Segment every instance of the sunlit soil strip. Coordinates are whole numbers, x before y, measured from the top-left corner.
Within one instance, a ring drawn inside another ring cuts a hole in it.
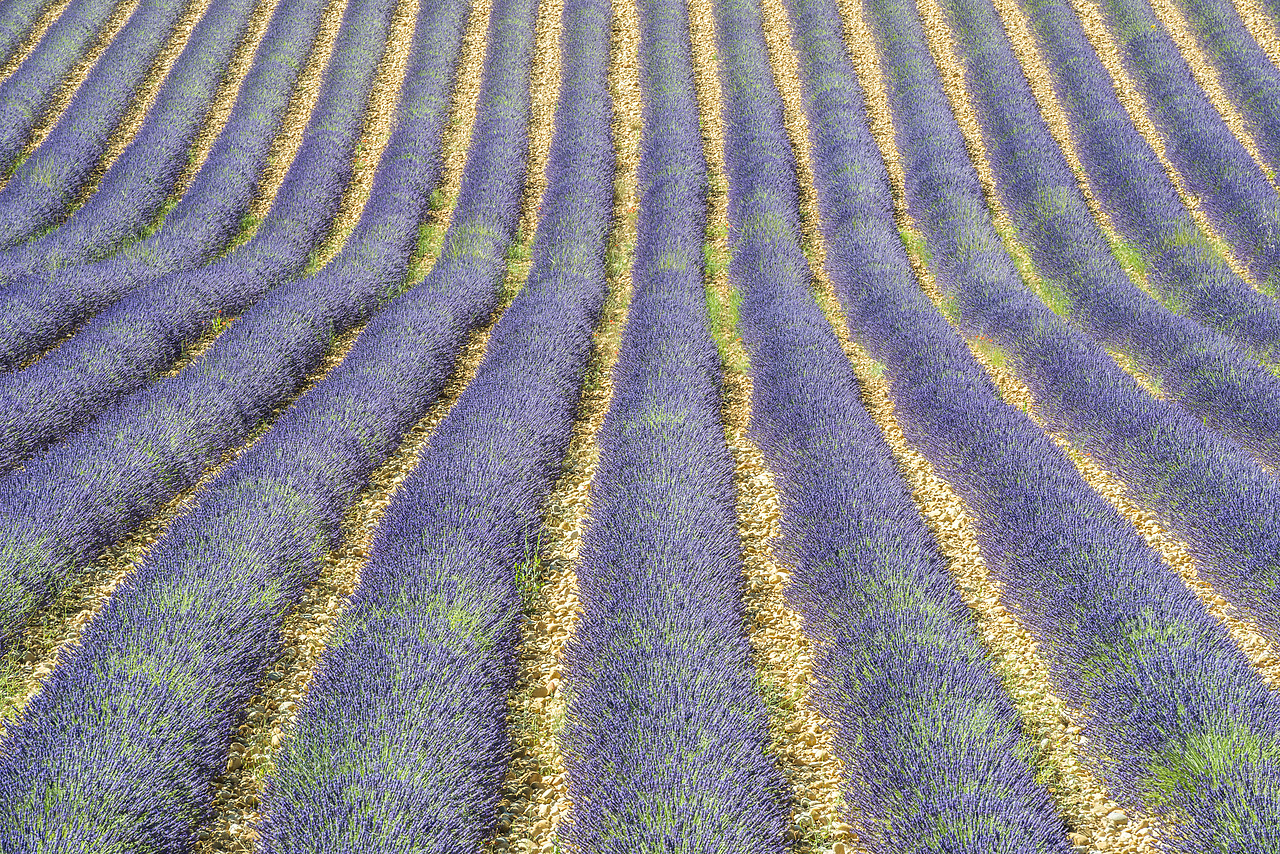
[[[978,119],[968,98],[963,67],[956,52],[954,37],[937,0],[916,0],[931,53],[940,70],[941,79],[953,113],[962,132],[971,161],[975,167],[993,223],[1007,251],[1028,287],[1056,312],[1061,311],[1047,295],[1047,290],[1025,245],[1018,239],[1017,232],[1000,198]],[[1112,359],[1154,397],[1164,399],[1156,381],[1146,375],[1128,354],[1107,347]],[[1065,321],[1072,322],[1070,315],[1064,315]]]
[[[358,585],[376,531],[398,487],[416,467],[432,433],[476,374],[485,352],[491,332],[525,280],[511,269],[528,253],[528,245],[517,247],[508,262],[508,275],[496,310],[481,328],[467,336],[443,393],[403,438],[394,454],[374,473],[343,519],[343,541],[326,559],[319,576],[284,620],[281,637],[284,653],[267,674],[256,695],[248,704],[246,721],[237,729],[227,770],[214,781],[213,822],[201,830],[197,852],[253,852],[257,839],[258,807],[266,780],[273,772],[278,748],[296,718],[296,707],[307,692],[332,631]],[[464,38],[454,98],[454,115],[474,117],[482,73],[490,2],[478,2],[473,6]],[[550,0],[545,0],[539,10],[537,55],[544,39],[558,35],[559,7],[548,23]],[[534,104],[556,102],[540,91],[557,80],[558,58],[550,73],[534,64]],[[534,216],[541,198],[528,180],[522,202],[521,218]],[[466,158],[445,161],[446,173],[462,170]],[[436,244],[421,247],[421,255],[434,259],[441,248]],[[549,133],[547,143],[537,153],[545,164]],[[470,105],[457,110],[458,101],[470,98]]]
[[[241,87],[251,68],[256,52],[277,9],[284,0],[260,0],[250,16],[248,26],[242,37],[214,94],[210,109],[190,148],[187,161],[164,208],[165,213],[185,193],[194,177],[206,160],[216,139],[226,126]]]
[[[65,10],[72,0],[54,0],[41,13],[25,36],[8,57],[0,59],[0,83],[4,82],[21,64],[39,43],[49,28]]]
[[[121,0],[106,21],[94,42],[66,75],[49,102],[44,108],[42,115],[34,125],[27,143],[13,164],[4,171],[0,186],[6,183],[19,164],[33,152],[50,132],[99,58],[139,5],[139,0]]]
[[[1245,149],[1272,186],[1276,188],[1276,177],[1273,171],[1262,158],[1252,132],[1243,116],[1237,109],[1222,87],[1217,70],[1206,57],[1188,22],[1176,5],[1168,0],[1149,0],[1152,10],[1172,39],[1186,62],[1193,76],[1229,129]]]
[[[738,524],[746,577],[743,590],[748,632],[759,685],[768,710],[771,750],[794,793],[788,837],[794,851],[804,854],[833,851],[837,854],[863,850],[852,827],[843,820],[849,811],[840,786],[847,770],[832,748],[833,725],[813,708],[810,696],[815,655],[799,614],[788,606],[783,593],[793,571],[773,553],[772,542],[780,536],[781,500],[761,450],[749,437],[753,388],[748,359],[736,326],[738,293],[729,280],[728,209],[722,98],[716,68],[716,44],[711,0],[693,0],[689,3],[695,80],[709,181],[706,278],[713,330],[721,355],[725,381],[722,410],[726,439],[734,457]],[[762,14],[772,56],[778,38],[785,40],[786,9],[766,1]],[[792,59],[791,76],[783,82],[784,98],[794,99],[798,92]]]
[[[392,17],[386,48],[377,70],[364,117],[362,132],[356,146],[352,171],[325,240],[311,255],[305,273],[312,274],[329,262],[340,250],[358,221],[370,194],[377,165],[389,141],[412,44],[420,0],[400,0]]]
[[[885,436],[925,518],[937,538],[960,593],[975,616],[977,628],[1022,719],[1025,733],[1039,746],[1035,763],[1038,778],[1045,784],[1071,832],[1071,840],[1076,849],[1148,854],[1156,850],[1152,819],[1126,815],[1106,791],[1100,780],[1082,763],[1082,731],[1073,712],[1055,692],[1034,634],[1001,604],[1002,585],[992,577],[979,549],[974,520],[955,491],[933,471],[931,464],[906,442],[897,421],[883,368],[848,337],[846,320],[835,296],[827,290],[821,300],[862,383],[863,402]],[[871,130],[887,166],[897,222],[918,281],[932,299],[939,295],[923,256],[924,240],[906,207],[905,174],[896,146],[887,94],[873,42],[857,0],[838,0],[850,54],[865,92]]]
[[[317,104],[324,75],[332,58],[344,13],[349,0],[329,0],[318,31],[267,157],[265,166],[258,178],[257,190],[242,220],[240,232],[227,248],[228,252],[247,241],[252,235],[270,208],[301,145],[310,116]]]
[[[491,0],[473,0],[460,49],[453,98],[445,126],[441,149],[442,172],[439,186],[432,193],[428,212],[419,228],[419,239],[409,266],[406,282],[412,284],[421,280],[437,260],[457,201],[468,149],[476,119],[487,39],[486,29],[492,5]]]
[[[1145,99],[1123,65],[1119,52],[1106,27],[1103,13],[1087,0],[1070,0],[1085,33],[1109,75],[1119,100],[1137,129],[1153,150],[1184,205],[1202,232],[1237,275],[1257,290],[1259,285],[1251,276],[1229,245],[1216,231],[1197,198],[1188,191],[1179,172],[1168,157],[1165,142],[1150,119]],[[1003,19],[1010,20],[1003,6],[997,6]]]
[[[561,685],[565,645],[575,632],[581,608],[575,574],[589,505],[591,484],[600,458],[596,439],[612,398],[611,375],[617,360],[633,288],[630,269],[636,241],[636,172],[642,123],[638,71],[639,23],[634,5],[628,2],[614,3],[609,84],[612,97],[615,163],[612,223],[606,251],[608,293],[596,331],[571,439],[562,464],[562,472],[545,505],[538,552],[517,570],[525,606],[517,681],[510,704],[510,725],[515,754],[506,776],[496,832],[486,849],[494,853],[557,851],[557,829],[571,809],[566,771],[560,743],[568,700]]]
[[[1280,35],[1269,17],[1262,9],[1256,0],[1233,0],[1234,5],[1246,28],[1274,65],[1280,66]]]
[[[1075,447],[1063,436],[1051,431],[1035,413],[1033,393],[1012,372],[979,350],[978,357],[1006,400],[1022,408],[1052,440],[1069,455],[1082,477],[1122,515],[1134,525],[1150,547],[1154,549],[1168,565],[1176,571],[1214,617],[1220,621],[1245,653],[1254,668],[1269,686],[1280,689],[1280,655],[1275,647],[1255,625],[1245,619],[1198,574],[1194,559],[1185,545],[1162,526],[1156,518],[1130,498],[1131,490],[1118,478],[1099,465],[1095,460]]]
[[[364,324],[337,338],[320,366],[294,395],[283,402],[253,430],[240,446],[224,454],[221,459],[207,467],[198,481],[168,501],[157,514],[142,523],[117,543],[105,549],[96,561],[82,572],[80,580],[34,617],[10,652],[0,659],[0,739],[4,738],[4,729],[38,692],[66,649],[79,641],[85,629],[107,602],[113,593],[144,561],[154,543],[164,535],[173,521],[189,509],[197,494],[267,432],[279,416],[299,397],[307,392],[344,358]]]
[[[992,0],[1015,56],[1021,66],[1042,117],[1076,177],[1077,184],[1095,220],[1112,248],[1114,255],[1132,282],[1155,299],[1160,300],[1159,292],[1150,285],[1138,251],[1122,237],[1092,191],[1088,174],[1080,158],[1069,129],[1070,125],[1050,81],[1050,77],[1029,24],[1015,0]],[[1131,375],[1138,376],[1126,364],[1122,356],[1111,353]],[[1277,371],[1276,366],[1263,361],[1264,366]],[[1155,397],[1161,396],[1149,387]]]
[[[107,146],[85,185],[78,190],[76,197],[69,207],[72,211],[82,205],[97,189],[101,179],[109,167],[135,137],[157,96],[162,83],[185,47],[197,22],[204,16],[212,0],[190,0],[175,24],[169,37],[154,58],[146,74],[138,86],[125,112],[109,138]]]

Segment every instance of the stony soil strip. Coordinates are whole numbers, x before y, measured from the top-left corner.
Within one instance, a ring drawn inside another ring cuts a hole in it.
[[[121,0],[106,21],[97,37],[85,53],[70,70],[57,88],[42,114],[33,126],[28,142],[15,162],[19,164],[34,151],[50,132],[99,58],[139,5],[139,0]],[[15,170],[16,166],[4,172],[0,187],[4,185]]]
[[[306,127],[318,100],[322,82],[332,57],[348,0],[329,0],[319,28],[266,159],[266,164],[258,178],[257,190],[243,219],[245,226],[226,251],[229,251],[247,240],[268,212],[301,145]]]
[[[1256,0],[1233,0],[1236,10],[1246,27],[1273,64],[1280,66],[1280,35],[1271,19]]]
[[[713,306],[712,326],[721,350],[725,380],[723,407],[726,439],[734,456],[738,515],[745,570],[744,599],[753,658],[769,711],[771,748],[795,794],[788,836],[794,851],[804,853],[863,851],[853,827],[844,821],[849,811],[840,786],[847,770],[832,748],[833,725],[813,707],[809,689],[813,681],[814,650],[803,629],[802,617],[788,606],[784,594],[793,570],[776,556],[771,543],[781,535],[781,500],[761,449],[749,437],[753,387],[747,355],[732,313],[724,310],[737,297],[726,272],[730,251],[728,244],[727,182],[724,155],[723,105],[715,68],[716,44],[711,0],[694,0],[689,4],[694,62],[710,188],[707,238],[719,263],[709,265],[707,283]],[[762,8],[767,45],[786,107],[789,132],[794,130],[795,111],[802,110],[794,55],[789,50],[786,8],[774,0],[766,0]],[[808,169],[808,134],[797,148],[794,133],[792,141],[800,171]],[[806,239],[806,251],[821,246]]]
[[[117,543],[105,549],[96,561],[82,572],[78,581],[32,619],[18,642],[0,661],[0,740],[4,737],[4,725],[13,720],[39,691],[65,651],[80,640],[87,626],[105,605],[113,593],[145,560],[151,548],[166,532],[173,521],[187,511],[201,490],[227,468],[262,436],[294,401],[317,383],[344,358],[364,324],[338,337],[318,369],[310,375],[298,392],[279,405],[249,435],[243,443],[206,468],[198,481],[168,501],[159,512],[135,528]]]
[[[614,3],[609,81],[613,104],[615,163],[613,219],[607,249],[608,293],[596,331],[571,439],[562,464],[562,472],[545,505],[538,552],[520,569],[525,605],[517,683],[510,704],[511,734],[516,753],[507,773],[496,833],[486,849],[494,854],[546,854],[559,850],[558,829],[571,810],[567,775],[560,744],[568,699],[562,685],[565,647],[575,630],[582,608],[578,594],[576,568],[589,507],[591,485],[600,459],[596,439],[612,398],[611,374],[618,355],[633,288],[630,269],[636,238],[636,169],[642,124],[638,71],[639,24],[633,3]]]
[[[1256,289],[1258,285],[1225,240],[1216,231],[1204,210],[1199,199],[1188,191],[1179,172],[1168,157],[1165,141],[1150,118],[1145,98],[1123,65],[1119,52],[1105,24],[1105,16],[1099,8],[1089,0],[1070,0],[1087,37],[1111,78],[1118,98],[1137,129],[1153,150],[1184,205],[1203,233],[1218,251],[1237,275]],[[1002,18],[1010,20],[1004,7],[998,7]]]
[[[286,617],[281,631],[284,653],[269,672],[249,705],[247,716],[233,738],[233,752],[226,771],[215,782],[214,821],[202,831],[199,853],[228,852],[247,854],[255,849],[259,801],[280,746],[296,716],[297,705],[306,694],[330,635],[359,582],[376,531],[399,485],[413,472],[432,433],[473,378],[481,362],[493,327],[511,302],[524,278],[516,277],[517,288],[505,287],[498,307],[485,326],[469,335],[455,362],[455,368],[440,397],[405,436],[395,452],[373,475],[343,519],[344,541],[328,556],[316,582],[308,588],[299,604]],[[454,116],[474,115],[484,63],[476,60],[484,55],[490,3],[483,2],[474,7],[469,19],[454,97]],[[558,35],[559,8],[550,0],[545,0],[539,10],[537,57],[546,39]],[[550,74],[534,60],[534,103],[555,103],[540,90],[558,78],[558,53]],[[522,219],[532,217],[542,197],[531,190],[534,180],[528,180],[522,205]],[[446,160],[447,179],[455,179],[463,168],[464,158]],[[546,145],[539,152],[545,164]],[[508,285],[513,279],[508,263]]]
[[[282,0],[260,0],[250,16],[248,25],[215,92],[209,112],[192,142],[187,162],[167,202],[166,209],[185,193],[194,177],[203,165],[217,138],[225,128],[243,83],[252,67],[254,58],[268,27]]]
[[[906,441],[897,422],[887,380],[880,365],[848,337],[845,318],[833,293],[827,292],[821,300],[861,381],[864,404],[883,432],[930,528],[934,531],[963,598],[974,614],[978,630],[1020,715],[1028,738],[1038,745],[1036,768],[1071,831],[1071,840],[1077,850],[1152,854],[1157,841],[1151,818],[1125,815],[1098,778],[1082,763],[1083,746],[1077,711],[1068,708],[1053,686],[1036,637],[1002,603],[1002,585],[991,575],[978,546],[975,523],[960,497]],[[888,167],[897,223],[906,238],[912,265],[923,290],[938,304],[941,298],[920,250],[924,241],[905,206],[905,176],[894,138],[892,118],[875,48],[857,0],[839,0],[848,47],[866,94],[872,132]]]
[[[60,16],[72,0],[55,0],[44,9],[33,23],[30,30],[9,55],[0,62],[0,83],[2,83],[16,70],[43,38],[48,29]]]
[[[374,175],[382,155],[390,139],[400,95],[400,89],[406,73],[409,54],[412,48],[419,8],[419,0],[400,0],[392,17],[388,41],[378,67],[366,109],[361,134],[355,149],[352,172],[325,240],[313,253],[306,269],[306,274],[311,274],[323,267],[339,252],[358,221],[371,192]]]
[[[1276,187],[1276,175],[1263,159],[1249,123],[1236,107],[1223,88],[1217,70],[1205,55],[1189,23],[1176,4],[1167,0],[1149,0],[1151,8],[1174,42],[1190,69],[1193,76],[1225,123],[1272,185]]]
[[[89,179],[78,191],[75,200],[69,205],[69,212],[81,206],[96,191],[101,180],[110,166],[134,138],[158,95],[160,87],[187,43],[195,26],[208,10],[211,0],[191,0],[178,19],[169,37],[154,58],[146,74],[136,89],[122,117],[108,139],[108,143]]]
[[[441,149],[442,171],[439,185],[432,195],[429,209],[420,228],[420,238],[411,260],[407,282],[414,283],[421,280],[437,260],[456,204],[478,107],[487,38],[486,32],[492,5],[491,0],[473,0],[461,45],[450,112],[445,125]]]

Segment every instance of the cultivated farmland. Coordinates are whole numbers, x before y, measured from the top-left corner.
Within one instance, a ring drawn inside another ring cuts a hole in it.
[[[1280,0],[0,0],[0,854],[439,852],[443,854],[1110,854],[1280,853]]]

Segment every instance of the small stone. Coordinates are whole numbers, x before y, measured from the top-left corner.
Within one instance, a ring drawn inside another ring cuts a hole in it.
[[[1106,819],[1110,824],[1118,826],[1123,825],[1128,821],[1127,815],[1121,810],[1117,809],[1112,811],[1106,815]]]
[[[832,854],[847,854],[847,848],[845,843],[837,841],[832,848]]]
[[[228,762],[227,769],[229,771],[236,770],[243,766],[243,755],[234,752],[230,757]]]

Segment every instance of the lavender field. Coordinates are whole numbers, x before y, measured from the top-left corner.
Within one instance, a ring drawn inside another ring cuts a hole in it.
[[[1280,0],[0,0],[0,854],[923,854],[1280,853]]]

